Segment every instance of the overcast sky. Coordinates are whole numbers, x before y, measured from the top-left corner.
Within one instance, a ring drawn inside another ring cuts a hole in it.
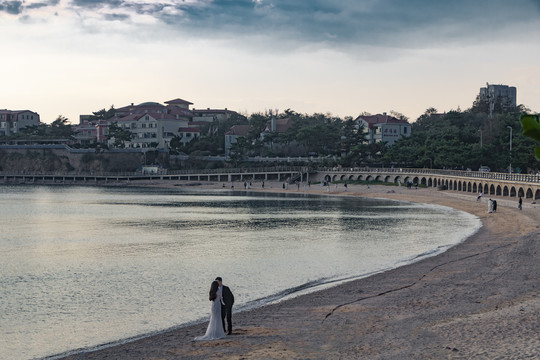
[[[29,109],[40,113],[43,122],[52,122],[59,114],[68,117],[72,123],[78,123],[78,116],[112,106],[118,107],[149,101],[163,102],[176,98],[188,100],[197,108],[228,108],[244,113],[263,112],[268,109],[291,109],[301,113],[330,113],[339,117],[355,116],[364,111],[375,113],[398,111],[414,120],[431,106],[441,112],[469,108],[485,82],[517,86],[518,102],[540,112],[540,0],[218,0],[112,0],[36,0],[14,1],[0,0],[1,87],[0,92],[0,107],[14,110]]]

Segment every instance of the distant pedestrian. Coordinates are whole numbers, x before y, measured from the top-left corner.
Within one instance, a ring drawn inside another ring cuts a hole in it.
[[[346,182],[344,185],[344,189],[346,189],[343,191],[347,191],[348,186]]]
[[[262,181],[262,189],[264,189],[265,183],[266,182]]]
[[[282,186],[283,190],[285,190],[285,184],[284,182]]]
[[[477,201],[480,201],[483,195],[483,194],[481,191],[477,197]]]
[[[493,212],[496,212],[497,208],[497,201],[495,200],[493,200]]]
[[[518,208],[521,212],[522,208],[522,198],[520,195],[518,202]]]
[[[491,199],[489,199],[488,204],[488,213],[492,213],[493,211],[493,200]]]

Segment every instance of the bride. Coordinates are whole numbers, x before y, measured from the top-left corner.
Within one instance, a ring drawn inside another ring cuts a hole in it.
[[[195,338],[195,340],[208,340],[221,339],[226,337],[222,322],[221,316],[222,294],[222,289],[217,281],[213,281],[210,290],[209,295],[209,299],[211,302],[211,314],[209,324],[206,332],[204,336],[200,336]]]

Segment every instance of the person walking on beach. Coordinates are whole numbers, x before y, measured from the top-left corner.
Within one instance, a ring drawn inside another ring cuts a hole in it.
[[[490,198],[488,202],[488,213],[492,213],[493,211],[493,200]]]
[[[232,334],[232,307],[234,303],[234,296],[228,286],[223,285],[221,276],[216,278],[216,279],[222,292],[223,298],[221,309],[221,313],[222,325],[223,331],[225,331],[225,316],[227,320],[227,334],[230,335]]]
[[[204,336],[200,336],[195,338],[196,341],[209,340],[221,339],[226,337],[224,329],[220,320],[222,316],[222,303],[223,305],[222,289],[218,281],[213,281],[210,288],[209,295],[209,299],[211,302],[211,311],[210,320],[206,332]]]
[[[497,208],[497,201],[495,200],[493,200],[493,212],[496,212]]]
[[[518,202],[518,208],[521,212],[522,208],[522,198],[520,195]]]

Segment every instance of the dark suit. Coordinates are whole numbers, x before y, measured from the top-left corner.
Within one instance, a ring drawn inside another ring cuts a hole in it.
[[[221,314],[223,327],[224,331],[228,331],[229,335],[232,331],[232,307],[234,303],[234,296],[228,286],[222,285],[223,290],[222,291],[223,301],[225,305],[222,304],[221,309]],[[225,325],[225,317],[227,317],[227,321],[228,329],[226,330]]]

